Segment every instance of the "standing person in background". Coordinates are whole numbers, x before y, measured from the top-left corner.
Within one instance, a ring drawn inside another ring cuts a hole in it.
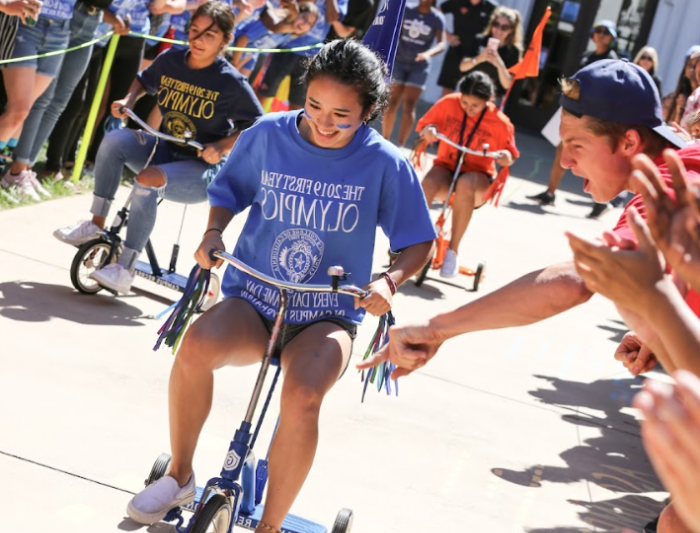
[[[461,60],[471,51],[474,38],[484,31],[491,15],[497,4],[491,0],[447,0],[438,7],[445,14],[451,14],[453,18],[453,33],[447,32],[446,38],[449,45],[438,80],[438,85],[443,88],[442,97],[455,91],[462,74],[459,69]]]
[[[17,31],[12,59],[31,57],[24,60],[2,65],[4,83],[7,94],[7,105],[4,113],[0,118],[0,148],[16,145],[22,125],[36,99],[46,90],[60,69],[64,54],[46,56],[45,54],[66,49],[70,35],[70,21],[76,0],[55,0],[49,5],[43,5],[38,19],[33,19],[30,15],[30,11],[36,12],[36,9],[23,9],[23,20],[36,20],[35,25],[22,24]],[[14,175],[8,172],[0,182],[3,188],[15,187],[20,195],[37,198],[37,194],[28,176],[24,174]]]
[[[342,18],[331,23],[331,28],[326,37],[325,42],[330,42],[337,39],[353,38],[359,40],[361,40],[374,18],[380,0],[349,0],[346,15]]]
[[[508,69],[520,61],[523,52],[521,17],[520,13],[516,10],[504,7],[498,7],[494,11],[484,32],[475,38],[471,49],[461,61],[459,68],[461,72],[482,71],[489,75],[494,82],[496,99],[500,100],[505,94],[512,83],[513,75],[509,73]]]
[[[614,22],[607,20],[600,20],[591,31],[590,37],[595,45],[595,49],[583,54],[579,69],[600,60],[611,59],[620,59],[614,49],[614,45],[617,38],[617,30]],[[550,177],[547,189],[541,193],[527,197],[543,206],[554,205],[555,193],[566,171],[561,164],[562,147],[559,143],[550,172]],[[597,219],[609,207],[609,203],[600,203],[594,202],[594,206],[587,218]]]
[[[276,95],[282,81],[289,75],[291,79],[288,101],[290,110],[300,109],[304,106],[306,91],[303,75],[305,71],[303,63],[309,56],[313,56],[317,50],[311,50],[288,53],[277,53],[272,55],[269,64],[258,89],[257,94],[264,108],[268,100]],[[291,48],[307,46],[322,43],[327,35],[333,24],[341,20],[347,11],[348,7],[348,0],[316,0],[316,5],[319,13],[317,22],[311,30],[304,35],[287,42],[284,48]]]
[[[416,105],[424,89],[430,70],[431,58],[441,53],[445,48],[445,23],[443,14],[433,6],[435,0],[420,0],[419,5],[405,10],[399,44],[396,53],[390,99],[383,121],[383,137],[390,141],[399,105],[403,104],[402,118],[399,129],[398,146],[404,147],[415,121],[415,111]],[[436,45],[431,47],[435,40]]]
[[[37,193],[43,196],[51,196],[32,170],[38,155],[68,103],[75,88],[85,72],[92,52],[92,46],[86,46],[66,54],[57,77],[52,82],[48,89],[37,99],[25,121],[17,146],[13,153],[13,162],[10,169],[12,175],[29,174],[29,179],[35,191],[34,199],[38,200]],[[110,0],[87,1],[79,0],[76,4],[70,24],[70,33],[69,48],[78,47],[93,39],[98,25],[102,21],[103,9],[109,6]]]
[[[634,59],[634,63],[638,65],[649,73],[653,80],[659,92],[660,97],[662,94],[662,82],[658,75],[659,65],[658,53],[652,46],[644,46],[638,53]]]
[[[675,122],[680,123],[687,99],[697,86],[694,74],[695,65],[700,59],[700,45],[692,45],[686,52],[684,62],[684,66],[679,76],[677,85],[672,97],[672,105],[669,112],[665,118],[665,122],[670,123]]]

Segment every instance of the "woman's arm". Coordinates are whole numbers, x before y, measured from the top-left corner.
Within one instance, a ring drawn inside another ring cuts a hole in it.
[[[244,48],[248,46],[249,42],[249,37],[246,35],[241,35],[235,40],[234,45],[235,47]],[[240,60],[243,52],[237,50],[232,53],[231,62],[236,69],[240,69]]]
[[[225,207],[211,207],[206,231],[204,232],[202,241],[195,253],[195,258],[200,267],[207,269],[212,269],[215,265],[218,269],[223,263],[222,259],[212,260],[209,253],[213,250],[224,250],[226,249],[222,239],[222,234],[234,216],[234,213]]]
[[[111,106],[111,112],[114,117],[122,119],[127,118],[127,115],[121,111],[122,106],[131,109],[133,109],[136,102],[139,98],[145,94],[145,89],[137,76],[133,81],[129,89],[128,93],[123,99],[114,101]]]
[[[498,52],[490,49],[486,49],[486,61],[494,65],[497,69],[499,81],[502,87],[507,90],[510,86],[512,84],[513,76],[509,71]]]
[[[441,53],[445,50],[445,46],[446,38],[444,30],[436,35],[436,45],[425,51],[416,55],[415,61],[426,61],[430,58]]]

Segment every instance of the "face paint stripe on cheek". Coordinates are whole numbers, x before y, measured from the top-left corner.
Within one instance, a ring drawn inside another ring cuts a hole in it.
[[[303,114],[304,118],[311,120],[311,116],[306,109],[305,107],[303,110]]]
[[[340,129],[349,129],[353,126],[350,124],[337,124],[336,122],[335,126]]]

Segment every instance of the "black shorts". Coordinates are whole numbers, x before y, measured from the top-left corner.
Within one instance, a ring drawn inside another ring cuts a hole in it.
[[[281,331],[273,357],[279,358],[284,347],[303,331],[313,325],[322,322],[329,322],[337,325],[347,332],[351,339],[351,353],[352,351],[352,346],[357,335],[357,325],[345,320],[337,318],[327,318],[315,322],[300,324],[284,324]],[[270,320],[259,313],[257,313],[268,333],[271,333],[274,326],[274,320]],[[342,371],[340,377],[346,372],[351,357],[348,357],[348,361]]]
[[[258,92],[261,96],[268,97],[275,97],[281,83],[287,75],[291,76],[289,103],[300,107],[304,107],[306,88],[301,79],[305,71],[303,64],[307,57],[303,55],[292,53],[277,53],[272,55],[260,86]]]
[[[10,15],[4,13],[0,13],[0,60],[11,59],[15,45],[15,41],[20,19],[19,17]]]

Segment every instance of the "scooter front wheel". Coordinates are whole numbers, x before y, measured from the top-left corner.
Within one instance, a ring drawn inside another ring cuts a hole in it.
[[[97,294],[102,288],[97,282],[90,279],[89,275],[93,272],[103,267],[110,255],[112,244],[104,239],[96,238],[83,244],[78,250],[72,262],[70,272],[71,281],[74,287],[80,292],[84,294]],[[118,254],[112,254],[111,261],[116,261]]]
[[[474,274],[473,289],[474,292],[478,291],[479,286],[481,281],[487,264],[483,261],[479,263],[477,268]]]
[[[232,519],[232,509],[228,498],[221,494],[214,494],[206,503],[200,512],[195,515],[192,519],[194,522],[191,527],[189,533],[224,533],[228,531],[230,523]]]
[[[154,463],[148,477],[145,481],[145,486],[148,486],[164,476],[170,464],[172,458],[170,454],[166,453],[161,453]]]
[[[331,533],[350,533],[353,524],[354,514],[352,510],[347,508],[343,508],[338,514],[334,523]]]

